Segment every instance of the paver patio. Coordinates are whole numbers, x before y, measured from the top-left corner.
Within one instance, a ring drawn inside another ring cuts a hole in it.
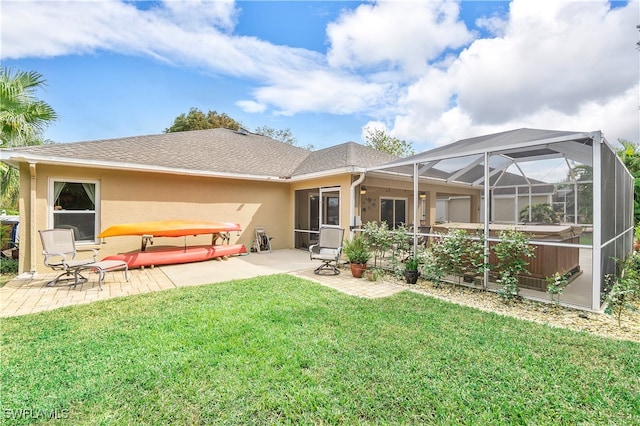
[[[370,298],[385,297],[403,291],[406,287],[396,284],[382,281],[374,282],[353,278],[348,269],[344,269],[341,274],[334,276],[317,276],[312,271],[319,265],[318,261],[311,261],[307,252],[300,250],[275,250],[270,253],[231,257],[227,260],[212,260],[204,262],[130,270],[128,283],[123,271],[107,273],[103,285],[104,291],[98,289],[98,274],[92,273],[88,274],[89,281],[74,287],[62,284],[51,288],[46,285],[56,274],[39,274],[34,277],[24,275],[14,279],[0,288],[0,317],[18,316],[73,305],[181,287],[199,285],[280,273],[287,273],[314,281],[326,286],[353,296]]]

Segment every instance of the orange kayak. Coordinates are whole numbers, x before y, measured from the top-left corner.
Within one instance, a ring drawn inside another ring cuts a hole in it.
[[[175,264],[189,263],[203,261],[219,257],[247,254],[247,250],[242,243],[237,245],[219,245],[215,246],[203,245],[183,247],[162,247],[150,249],[147,251],[137,251],[108,256],[102,260],[118,260],[125,261],[130,269],[148,266],[157,266]]]
[[[98,235],[98,238],[121,236],[140,236],[147,235],[155,237],[178,237],[192,235],[212,234],[235,231],[241,231],[240,225],[236,223],[226,222],[185,221],[174,220],[162,221],[132,223],[115,225],[109,227]]]

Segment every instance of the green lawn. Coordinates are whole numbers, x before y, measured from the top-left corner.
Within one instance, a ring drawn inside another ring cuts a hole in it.
[[[531,323],[463,307],[407,292],[381,300],[357,299],[290,275],[273,276],[141,295],[2,320],[1,402],[6,425],[44,421],[62,424],[411,424],[640,424],[640,344],[612,340]]]

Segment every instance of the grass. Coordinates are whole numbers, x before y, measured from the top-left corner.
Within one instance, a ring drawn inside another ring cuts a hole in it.
[[[579,244],[590,245],[594,244],[593,243],[593,234],[590,232],[585,232],[580,235]]]
[[[613,340],[535,324],[459,306],[408,292],[388,298],[371,300],[352,297],[286,274],[116,299],[20,317],[2,319],[1,402],[6,424],[25,424],[38,421],[63,424],[491,424],[640,424],[640,344]]]

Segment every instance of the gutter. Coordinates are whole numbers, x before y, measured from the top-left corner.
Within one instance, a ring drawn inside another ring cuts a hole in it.
[[[236,179],[241,180],[276,181],[291,181],[288,177],[283,177],[266,175],[252,175],[221,172],[215,172],[200,170],[180,169],[167,167],[147,166],[134,163],[117,163],[59,158],[32,156],[27,157],[23,156],[12,156],[8,158],[0,158],[2,161],[15,167],[19,167],[20,163],[25,162],[32,164],[46,164],[60,166],[74,166],[88,168],[134,171],[183,175],[192,176],[199,176]]]
[[[350,191],[350,208],[349,212],[350,216],[350,238],[354,237],[353,236],[353,231],[357,225],[355,219],[355,197],[356,193],[355,191],[357,186],[364,181],[366,174],[365,172],[362,172],[358,178],[351,184]]]
[[[39,164],[61,165],[103,169],[132,171],[173,174],[185,176],[191,176],[225,178],[241,180],[261,181],[268,182],[293,182],[330,176],[340,173],[364,172],[365,168],[359,168],[349,167],[326,170],[295,176],[279,176],[244,174],[177,168],[143,165],[135,163],[119,163],[104,161],[95,161],[79,159],[73,159],[61,157],[46,157],[34,155],[20,155],[0,151],[0,161],[19,169],[20,163]]]

